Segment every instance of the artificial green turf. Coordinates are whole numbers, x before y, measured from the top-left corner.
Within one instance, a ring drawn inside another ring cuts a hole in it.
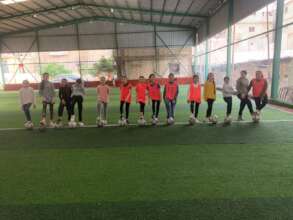
[[[290,121],[254,124],[250,123],[236,123],[228,127],[203,125],[189,126],[185,125],[152,127],[106,128],[60,129],[43,132],[19,130],[15,131],[0,131],[0,219],[23,219],[28,220],[37,219],[123,219],[127,220],[132,219],[219,219],[223,220],[232,219],[293,219],[293,162],[293,128],[292,115],[267,108],[264,112],[264,119],[285,119]],[[0,93],[0,124],[1,128],[22,126],[22,113],[17,110],[17,99],[15,93]],[[95,100],[93,91],[87,91],[90,95],[86,100],[85,118],[87,123],[93,123],[95,116]],[[188,107],[182,94],[176,113],[177,120],[186,121],[188,117]],[[118,116],[118,102],[112,98],[110,109],[110,120],[116,123]],[[225,107],[219,96],[215,111],[222,120]],[[134,107],[131,120],[135,123],[137,107]],[[204,104],[200,112],[202,118],[205,108]],[[40,114],[38,109],[35,116]],[[115,96],[117,100],[117,90]]]
[[[0,128],[6,128],[23,127],[24,121],[24,116],[19,105],[18,93],[14,92],[0,92]],[[89,89],[85,98],[84,107],[84,122],[87,124],[94,124],[96,120],[96,95],[94,89]],[[178,102],[176,109],[176,120],[182,122],[186,122],[190,114],[189,111],[189,106],[186,101],[187,93],[187,87],[181,87],[180,90]],[[119,94],[118,89],[112,89],[109,108],[109,123],[117,123],[119,118]],[[293,120],[293,115],[276,110],[268,107],[263,113],[263,119],[279,120],[284,119]],[[214,114],[218,115],[220,120],[223,120],[225,114],[226,106],[219,91],[217,99],[214,105]],[[130,122],[132,123],[136,123],[139,116],[138,112],[140,107],[135,102],[135,94],[133,94],[133,101],[131,105]],[[41,100],[37,95],[38,99],[37,109],[32,110],[33,119],[36,125],[39,122],[41,114]],[[200,119],[204,119],[206,108],[206,104],[204,101],[200,108],[199,117]],[[234,101],[233,116],[237,118],[239,103],[235,97]],[[161,120],[165,120],[165,107],[162,102],[160,116]],[[151,114],[150,116],[151,106],[147,105],[146,111],[147,109],[146,117],[149,121]],[[247,109],[246,108],[244,117],[248,120],[250,120]],[[55,106],[55,117],[56,115],[59,102],[58,99]],[[63,120],[66,121],[66,115]]]

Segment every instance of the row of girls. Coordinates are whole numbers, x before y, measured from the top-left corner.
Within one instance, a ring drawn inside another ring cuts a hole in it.
[[[61,126],[64,109],[67,109],[68,119],[69,122],[75,122],[75,106],[77,103],[78,109],[78,126],[84,126],[82,114],[83,114],[83,101],[85,94],[85,90],[82,80],[78,79],[72,87],[65,78],[61,82],[59,90],[59,99],[58,118],[56,124],[54,121],[54,115],[55,93],[54,85],[49,80],[49,74],[45,73],[39,87],[39,93],[42,98],[42,106],[43,104],[41,124],[46,126],[46,121],[47,109],[49,109],[50,117],[49,127]],[[136,93],[136,101],[139,105],[139,122],[145,123],[145,107],[149,96],[152,108],[152,124],[158,123],[162,98],[164,101],[167,114],[167,123],[170,124],[174,123],[175,117],[175,111],[179,90],[179,86],[173,73],[168,75],[168,80],[164,87],[163,94],[161,94],[161,86],[156,79],[155,74],[150,74],[148,81],[142,76],[139,77],[139,81],[135,87]],[[267,87],[267,81],[265,80],[261,71],[256,71],[254,79],[249,82],[246,71],[242,71],[236,85],[236,91],[231,85],[229,77],[224,78],[222,91],[224,100],[227,104],[226,116],[226,120],[231,120],[232,104],[232,96],[235,95],[240,99],[240,104],[238,116],[239,121],[243,120],[242,116],[245,106],[247,106],[252,117],[259,115],[261,111],[267,103],[268,98],[266,93]],[[97,123],[103,125],[107,124],[107,116],[110,93],[110,87],[107,85],[105,77],[101,77],[100,82],[97,88]],[[192,78],[188,91],[187,100],[190,106],[190,118],[195,122],[199,122],[198,114],[202,99],[201,88],[199,77],[196,73]],[[132,99],[132,85],[125,76],[121,78],[120,93],[120,118],[119,123],[129,124],[129,112]],[[215,122],[216,118],[212,116],[214,103],[216,99],[216,87],[213,73],[209,73],[203,89],[203,97],[207,104],[206,117],[205,122]],[[20,91],[20,98],[21,106],[26,118],[26,126],[32,125],[32,121],[30,111],[31,106],[35,107],[35,95],[27,80],[25,80]],[[253,109],[251,98],[255,100],[256,108],[256,112]],[[252,97],[248,94],[252,88]]]

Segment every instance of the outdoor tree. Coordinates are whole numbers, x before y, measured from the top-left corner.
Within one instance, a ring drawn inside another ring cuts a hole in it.
[[[63,64],[51,63],[49,64],[45,64],[47,65],[42,66],[42,72],[45,72],[49,73],[50,76],[56,76],[62,74],[71,74],[72,72],[71,70],[66,68]]]

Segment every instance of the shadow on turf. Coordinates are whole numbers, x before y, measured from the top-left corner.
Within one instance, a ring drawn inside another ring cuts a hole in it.
[[[87,204],[83,203],[79,204],[35,205],[22,206],[4,205],[0,206],[0,220],[45,220],[49,219],[60,220],[68,219],[72,220],[93,219],[112,220],[117,219],[124,220],[154,220],[158,219],[163,220],[171,220],[176,219],[193,220],[197,219],[204,220],[228,220],[232,219],[253,220],[260,220],[279,219],[277,220],[293,219],[293,198],[255,198],[251,199],[234,200],[228,199],[173,201],[136,202],[104,202],[93,204]]]

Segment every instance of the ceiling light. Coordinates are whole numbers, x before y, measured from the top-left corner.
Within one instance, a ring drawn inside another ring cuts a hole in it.
[[[0,3],[5,5],[14,4],[27,1],[28,0],[0,0]]]

